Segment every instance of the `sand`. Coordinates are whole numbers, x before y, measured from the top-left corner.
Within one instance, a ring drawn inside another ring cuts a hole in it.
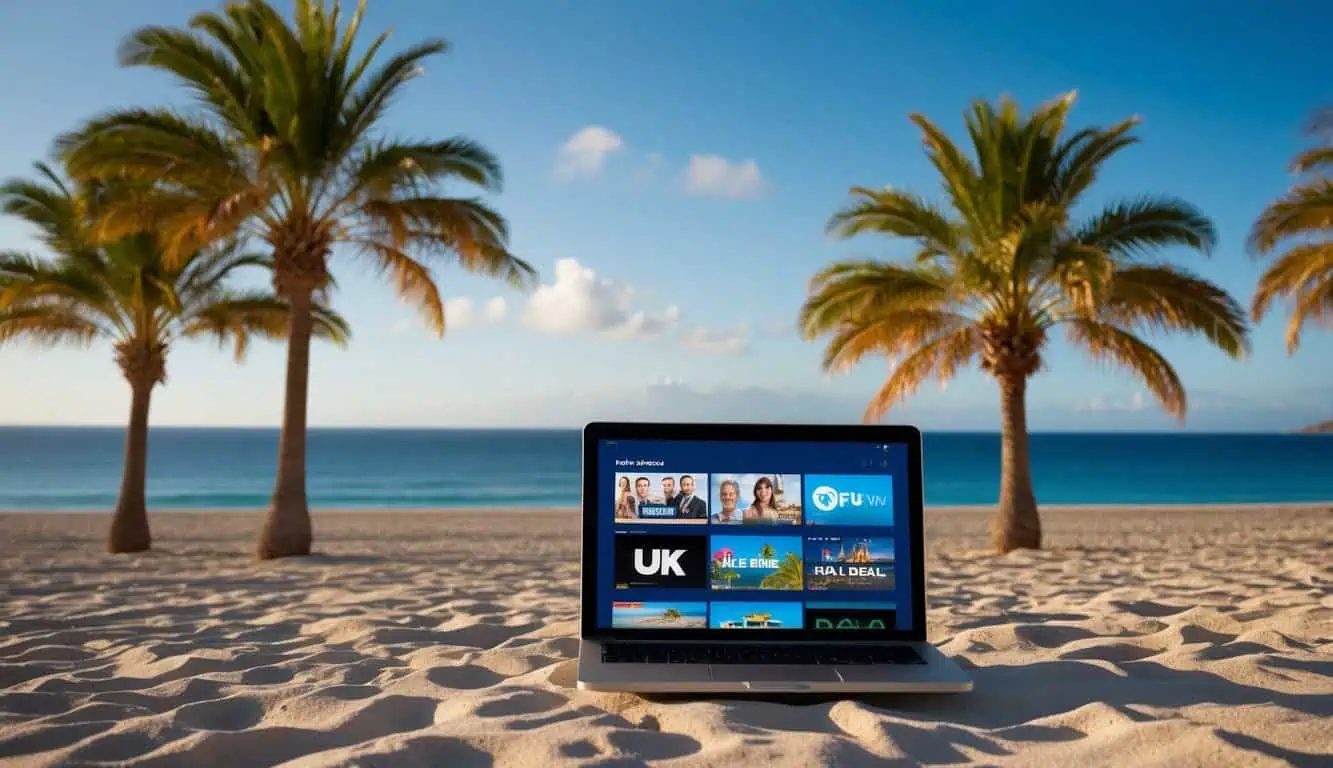
[[[985,545],[985,512],[961,510],[928,513],[929,638],[973,670],[973,694],[806,699],[653,699],[576,691],[578,525],[573,511],[317,513],[317,557],[259,564],[248,556],[258,518],[252,514],[154,513],[157,552],[116,558],[100,553],[105,516],[81,514],[0,514],[0,763],[8,765],[325,765],[504,766],[669,764],[687,766],[994,764],[1085,766],[1333,765],[1333,508],[1046,511],[1050,550],[995,557],[969,552]]]

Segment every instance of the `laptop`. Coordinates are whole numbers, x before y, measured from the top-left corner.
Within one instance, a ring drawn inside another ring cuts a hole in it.
[[[903,426],[593,423],[584,427],[581,607],[581,638],[577,682],[581,689],[651,693],[820,692],[960,692],[972,689],[970,676],[926,640],[923,529],[922,439],[917,428]]]

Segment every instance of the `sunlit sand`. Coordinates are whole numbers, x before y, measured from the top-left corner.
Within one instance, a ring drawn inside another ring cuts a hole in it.
[[[578,519],[573,511],[316,513],[317,556],[258,564],[251,553],[258,518],[250,513],[153,515],[156,552],[130,558],[101,554],[106,515],[38,513],[0,516],[5,583],[0,619],[0,761],[32,766],[117,761],[150,765],[344,765],[533,766],[621,761],[693,765],[886,765],[890,762],[1081,765],[1195,765],[1314,764],[1333,751],[1333,508],[1047,511],[1048,551],[985,556],[986,514],[978,510],[928,512],[929,637],[972,669],[977,689],[972,694],[774,700],[640,697],[575,690],[578,621]]]

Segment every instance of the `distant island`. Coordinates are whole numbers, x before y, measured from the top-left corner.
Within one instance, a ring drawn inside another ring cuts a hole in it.
[[[1307,426],[1298,430],[1299,433],[1308,433],[1333,434],[1333,420],[1329,420]]]

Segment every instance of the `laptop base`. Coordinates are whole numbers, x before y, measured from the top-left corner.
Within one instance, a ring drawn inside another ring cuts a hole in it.
[[[929,693],[958,693],[972,690],[972,680],[959,666],[929,643],[896,643],[913,649],[926,663],[841,666],[766,664],[623,663],[603,662],[603,647],[599,640],[586,638],[581,641],[577,682],[579,690],[644,693],[873,693],[896,692]]]

